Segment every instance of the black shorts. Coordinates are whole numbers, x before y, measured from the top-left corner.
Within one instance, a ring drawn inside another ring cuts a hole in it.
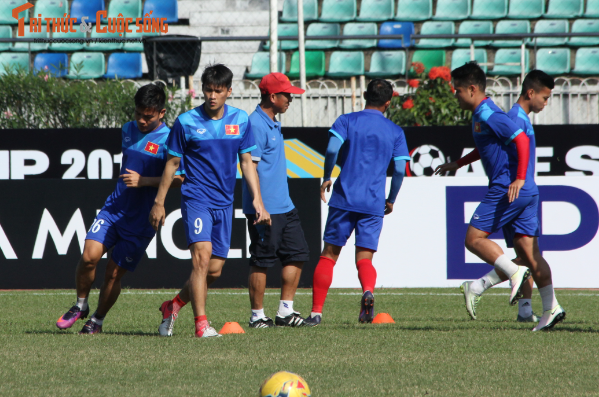
[[[275,264],[278,258],[284,266],[292,262],[305,262],[309,260],[309,249],[303,232],[298,214],[298,210],[295,208],[284,214],[271,214],[271,226],[265,225],[252,225],[255,218],[254,214],[245,215],[248,219],[248,228],[250,239],[250,266],[271,267]]]

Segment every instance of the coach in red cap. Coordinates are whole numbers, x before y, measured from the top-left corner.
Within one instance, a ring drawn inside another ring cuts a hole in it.
[[[297,211],[289,195],[284,139],[281,130],[281,123],[276,119],[276,115],[286,112],[292,100],[292,94],[302,94],[306,91],[292,85],[288,77],[280,73],[271,73],[264,77],[259,86],[261,93],[261,102],[249,117],[257,148],[251,154],[259,176],[262,198],[264,206],[271,216],[271,226],[254,225],[255,211],[252,202],[252,195],[243,181],[243,210],[248,220],[248,230],[250,238],[250,253],[249,292],[252,312],[249,326],[255,328],[266,328],[276,326],[302,326],[304,319],[293,307],[293,301],[301,273],[303,263],[309,259],[309,252]],[[274,321],[265,314],[263,300],[266,284],[267,269],[275,265],[279,259],[283,266],[281,280],[282,287],[279,308]]]

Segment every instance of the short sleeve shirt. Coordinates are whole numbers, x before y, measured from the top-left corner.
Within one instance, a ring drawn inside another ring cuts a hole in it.
[[[522,107],[516,102],[507,114],[513,120],[515,124],[525,132],[530,141],[529,145],[530,149],[529,163],[527,169],[526,182],[530,181],[534,182],[536,161],[536,141],[533,127],[528,116]],[[538,195],[538,188],[536,183],[525,183],[519,194],[525,196]]]

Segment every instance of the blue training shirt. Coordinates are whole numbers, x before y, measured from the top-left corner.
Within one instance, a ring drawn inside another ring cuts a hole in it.
[[[281,130],[281,122],[272,120],[258,105],[255,110],[249,117],[252,127],[252,131],[255,139],[256,147],[251,153],[253,161],[258,161],[257,170],[260,182],[260,188],[263,202],[266,210],[271,214],[284,214],[295,208],[289,194],[284,140]],[[242,182],[243,190],[243,213],[248,214],[254,214],[255,210],[252,204],[253,198],[244,178]]]
[[[186,177],[181,189],[183,196],[196,200],[206,207],[211,208],[227,208],[232,204],[237,170],[237,156],[255,149],[254,137],[251,131],[251,124],[245,111],[224,104],[223,118],[214,121],[206,114],[202,105],[180,115],[175,122],[167,142],[168,153],[174,156],[183,157]]]
[[[409,153],[403,130],[377,110],[367,109],[362,111],[346,114],[338,117],[329,132],[342,141],[341,172],[334,184],[332,195],[329,202],[329,206],[349,211],[373,215],[384,216],[385,200],[386,172],[391,160],[410,160]]]
[[[516,125],[524,131],[529,139],[530,154],[528,167],[527,169],[526,182],[519,194],[525,196],[530,196],[539,194],[538,187],[534,181],[535,177],[536,155],[536,141],[533,127],[528,116],[522,107],[516,102],[507,114],[513,120]],[[533,183],[528,183],[530,181]]]

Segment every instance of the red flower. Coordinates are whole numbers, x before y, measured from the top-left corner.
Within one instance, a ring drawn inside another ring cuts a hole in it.
[[[427,117],[431,116],[431,112],[430,111],[426,113],[425,116]]]
[[[408,110],[406,109],[410,109],[414,107],[414,104],[412,98],[408,98],[402,105],[402,108]]]
[[[414,62],[413,61],[412,66],[416,74],[420,74],[424,72],[425,70],[425,68],[423,64],[419,62]]]
[[[422,126],[418,123],[414,123],[414,126]]]
[[[429,101],[433,103],[435,103],[435,99],[433,97],[429,97]]]
[[[391,96],[395,97],[400,95],[398,92],[394,91],[393,90],[393,95]]]
[[[453,94],[454,92],[455,94],[455,89],[451,83],[449,83],[450,88]]]
[[[433,80],[437,78],[440,78],[448,82],[451,81],[451,73],[449,68],[443,66],[441,67],[432,67],[429,73],[429,79]]]
[[[419,81],[416,79],[411,79],[407,80],[408,85],[413,88],[417,88],[419,85]]]

